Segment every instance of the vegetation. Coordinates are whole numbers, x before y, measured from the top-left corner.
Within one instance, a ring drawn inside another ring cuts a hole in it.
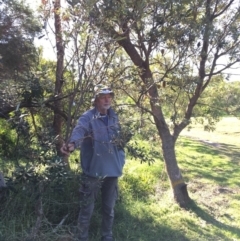
[[[61,156],[59,149],[63,142],[68,140],[69,135],[79,115],[91,105],[91,99],[95,85],[101,83],[112,84],[118,97],[116,108],[126,111],[125,118],[132,112],[137,123],[129,128],[135,127],[134,134],[145,125],[151,125],[161,141],[161,150],[175,199],[180,206],[186,206],[191,199],[188,194],[187,186],[178,165],[174,146],[180,134],[192,121],[192,117],[203,116],[207,118],[210,129],[220,115],[239,113],[237,88],[230,90],[229,99],[220,102],[227,88],[224,84],[219,96],[212,98],[212,91],[222,84],[225,76],[221,73],[239,62],[239,8],[234,0],[227,1],[180,1],[144,1],[136,2],[122,1],[87,1],[68,1],[68,5],[61,7],[61,0],[42,2],[40,9],[42,29],[34,16],[24,4],[9,0],[4,2],[2,12],[4,26],[0,34],[3,39],[1,52],[4,69],[13,68],[9,75],[2,76],[0,84],[3,88],[2,96],[0,100],[0,113],[2,118],[14,120],[20,142],[28,141],[29,151],[34,153],[38,144],[46,143],[43,136],[51,137],[50,142],[55,145],[57,156]],[[45,62],[32,45],[34,37],[42,31],[47,34],[50,28],[53,32],[56,49],[56,63]],[[14,64],[15,57],[6,62],[7,56],[4,46],[8,46],[16,36],[20,43],[30,43],[18,51],[17,57],[24,57]],[[27,132],[29,138],[21,139],[20,126],[22,131]],[[218,111],[212,108],[212,103],[220,106]],[[30,60],[25,67],[21,67],[26,58]],[[223,56],[226,60],[224,64],[220,65]],[[5,13],[4,8],[13,10]],[[67,163],[67,157],[60,157]],[[143,155],[137,150],[135,154]],[[16,19],[15,22],[8,19]]]
[[[38,58],[38,54],[35,46],[34,45],[34,38],[41,32],[40,24],[31,9],[16,1],[9,0],[5,1],[1,1],[0,14],[0,20],[1,24],[0,29],[0,100],[0,117],[3,118],[8,119],[11,112],[15,110],[18,103],[20,107],[29,106],[31,97],[31,91],[34,92],[32,98],[40,97],[40,94],[37,95],[38,90],[37,79],[31,71],[36,68]]]
[[[204,135],[204,139],[196,140],[187,138],[183,136],[178,141],[176,151],[180,167],[185,176],[193,200],[188,209],[181,209],[173,200],[163,160],[155,158],[155,162],[150,165],[133,159],[129,156],[124,170],[124,174],[120,180],[120,188],[119,199],[116,206],[116,216],[114,230],[116,240],[123,241],[142,241],[171,240],[181,241],[194,240],[198,241],[213,240],[223,241],[240,240],[240,217],[238,209],[240,203],[239,198],[239,150],[240,144],[237,136],[239,124],[239,119],[230,118],[220,121],[214,134],[223,137],[217,142],[212,137],[212,133],[206,132],[198,127],[192,130],[196,138]],[[79,157],[77,153],[71,159],[71,173],[65,174],[58,164],[52,165],[54,170],[38,170],[43,178],[44,190],[42,194],[42,212],[41,225],[33,240],[60,241],[73,240],[79,206],[78,197],[78,177],[79,173],[78,164],[74,159]],[[1,159],[1,169],[9,174],[8,183],[12,187],[5,201],[0,204],[0,240],[9,241],[17,241],[30,240],[39,217],[39,187],[31,184],[30,174],[25,176],[26,180],[20,178],[20,172],[14,172],[11,161]],[[96,211],[92,219],[90,234],[92,241],[100,239],[101,204],[97,202]],[[47,173],[61,175],[50,182],[46,181]],[[153,146],[145,144],[146,151],[154,151],[158,150],[156,142]],[[225,138],[230,136],[233,138],[225,143]],[[27,167],[22,169],[27,175]],[[231,122],[231,126],[225,124]],[[233,131],[232,126],[236,126]]]
[[[69,1],[62,9],[60,0],[42,1],[39,18],[22,1],[6,0],[0,2],[0,141],[0,169],[5,176],[7,185],[0,186],[0,240],[9,241],[71,240],[74,235],[79,205],[78,196],[79,158],[77,153],[69,160],[58,151],[62,143],[67,140],[79,115],[91,106],[94,86],[101,83],[112,85],[116,95],[114,106],[120,114],[123,130],[122,140],[130,140],[125,147],[128,157],[125,173],[120,182],[120,197],[116,210],[115,232],[117,240],[230,240],[239,240],[239,216],[236,210],[239,204],[238,141],[231,143],[240,131],[231,127],[239,125],[236,119],[227,119],[227,125],[219,127],[217,123],[222,117],[239,116],[239,82],[228,83],[223,72],[239,62],[239,7],[236,0],[168,1]],[[41,51],[34,46],[34,37],[42,38],[52,30],[56,47],[56,61],[49,61],[42,58]],[[98,202],[91,229],[92,241],[99,238],[100,206]],[[199,124],[209,131],[216,129],[214,142],[199,137],[206,137],[206,132],[199,132]],[[200,141],[182,137],[193,133]],[[226,143],[219,143],[219,139],[223,139]],[[173,196],[179,205],[172,201]]]

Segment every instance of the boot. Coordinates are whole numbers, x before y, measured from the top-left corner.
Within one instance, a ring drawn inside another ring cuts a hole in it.
[[[77,241],[88,241],[88,227],[83,227],[83,224],[80,228],[78,224],[77,233]]]

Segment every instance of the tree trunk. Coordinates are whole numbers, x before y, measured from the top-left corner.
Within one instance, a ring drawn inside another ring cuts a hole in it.
[[[1,200],[4,196],[6,185],[3,174],[4,173],[0,172],[0,202]]]
[[[185,183],[180,170],[178,166],[176,158],[175,147],[176,137],[174,137],[171,134],[168,126],[163,115],[162,110],[159,104],[159,97],[157,88],[154,83],[148,92],[149,93],[150,101],[151,108],[156,126],[160,137],[162,142],[162,148],[166,169],[173,192],[174,198],[177,203],[182,207],[186,207],[191,200],[188,194],[187,187]],[[146,84],[146,80],[152,79],[152,75],[150,70],[147,66],[142,77],[143,80]]]
[[[6,187],[6,186],[3,174],[4,173],[0,172],[0,188],[5,187]]]
[[[55,0],[54,4],[54,8],[55,30],[55,38],[56,42],[57,58],[56,74],[55,87],[55,96],[60,96],[62,93],[63,78],[64,58],[64,49],[62,36],[61,17],[61,10],[60,12],[61,6],[61,0]],[[56,100],[54,104],[55,106],[53,121],[53,127],[55,135],[57,136],[56,143],[57,154],[60,156],[62,155],[60,149],[62,145],[62,121],[63,123],[62,117],[58,114],[57,110],[63,109],[62,108],[61,100]]]
[[[167,132],[166,131],[158,130],[161,131],[163,136],[162,141],[162,149],[166,167],[166,169],[171,185],[173,191],[173,195],[176,202],[182,207],[186,207],[191,200],[188,194],[187,187],[185,183],[180,170],[177,163],[175,151],[175,143],[172,136]]]

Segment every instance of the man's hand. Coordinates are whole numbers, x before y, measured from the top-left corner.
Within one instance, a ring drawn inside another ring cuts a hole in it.
[[[70,143],[66,144],[64,143],[60,150],[61,150],[62,153],[66,155],[70,155],[70,153],[74,151],[75,147],[74,143]]]

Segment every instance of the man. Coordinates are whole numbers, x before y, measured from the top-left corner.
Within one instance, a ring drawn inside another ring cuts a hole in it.
[[[94,108],[87,111],[80,117],[76,126],[73,131],[68,144],[64,144],[61,149],[64,154],[68,155],[75,149],[80,147],[80,155],[82,171],[82,181],[80,189],[81,197],[81,205],[78,220],[78,228],[79,232],[78,237],[79,241],[88,241],[88,232],[90,221],[94,207],[94,202],[100,189],[101,190],[102,204],[102,223],[101,227],[102,237],[101,241],[113,241],[112,230],[114,215],[114,210],[115,202],[117,197],[118,177],[121,176],[123,167],[125,162],[125,156],[123,148],[119,144],[120,127],[118,117],[111,107],[111,103],[114,96],[113,92],[110,88],[103,86],[97,86],[94,98],[93,100]]]

